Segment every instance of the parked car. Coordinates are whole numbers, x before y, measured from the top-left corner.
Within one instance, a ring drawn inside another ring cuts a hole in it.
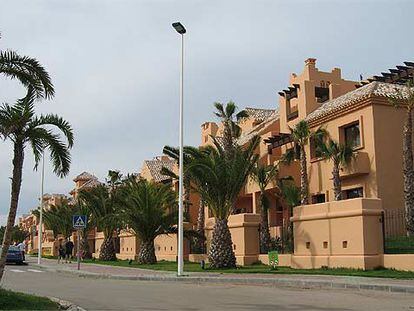
[[[22,252],[20,251],[18,247],[14,246],[10,246],[8,251],[6,259],[6,263],[12,263],[19,264],[23,264],[24,260]],[[2,248],[0,245],[0,254],[2,249]]]

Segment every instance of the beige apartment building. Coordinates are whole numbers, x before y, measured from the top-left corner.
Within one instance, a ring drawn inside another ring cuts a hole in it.
[[[237,143],[243,146],[255,135],[262,137],[257,152],[261,163],[279,166],[279,177],[292,176],[299,187],[300,173],[299,160],[287,165],[280,161],[283,154],[289,149],[295,147],[290,136],[290,129],[301,120],[306,120],[313,131],[321,127],[327,130],[333,139],[353,145],[355,156],[350,165],[342,169],[341,176],[344,201],[334,201],[332,178],[332,162],[319,158],[312,140],[306,147],[309,184],[309,205],[297,207],[292,213],[280,197],[275,181],[268,186],[267,191],[271,204],[268,217],[272,237],[280,236],[289,224],[293,221],[295,238],[294,254],[280,256],[280,264],[301,268],[313,268],[322,266],[337,267],[372,268],[380,265],[395,268],[414,269],[412,264],[407,265],[407,257],[383,255],[383,236],[405,235],[404,218],[402,160],[402,130],[405,114],[404,109],[391,106],[388,99],[406,86],[401,85],[405,75],[396,76],[375,77],[366,81],[353,81],[342,78],[340,68],[325,72],[316,68],[316,59],[308,58],[301,74],[291,73],[287,88],[279,92],[279,105],[273,109],[245,108],[249,116],[240,124],[242,131]],[[236,203],[235,214],[230,216],[229,225],[238,264],[244,265],[267,260],[267,256],[259,254],[259,230],[260,212],[258,205],[259,188],[252,180],[248,180]],[[162,166],[177,172],[177,163],[165,156],[160,156],[143,162],[140,177],[156,182],[168,183],[177,188],[176,181],[161,174]],[[155,242],[157,259],[175,260],[177,252],[176,235],[159,236]],[[134,259],[139,251],[139,242],[131,232],[121,232],[117,257],[124,259]],[[212,144],[212,137],[221,138],[223,129],[222,124],[206,121],[201,127],[201,146]],[[200,197],[191,192],[188,206],[186,228],[195,228],[200,207]],[[82,188],[99,184],[98,178],[83,172],[74,179],[75,187],[71,192],[72,200],[76,200],[77,192]],[[214,220],[206,207],[204,207],[207,251],[211,237]],[[101,232],[92,232],[90,238],[96,257],[103,239]],[[184,257],[195,261],[207,258],[204,254],[191,254],[190,242],[186,241]]]

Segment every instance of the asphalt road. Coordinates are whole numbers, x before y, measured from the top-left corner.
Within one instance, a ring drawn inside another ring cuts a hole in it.
[[[7,288],[28,293],[56,297],[73,302],[88,310],[235,310],[352,310],[414,310],[414,295],[410,294],[367,291],[299,289],[252,286],[206,284],[201,285],[191,284],[99,279],[92,279],[46,271],[30,266],[18,266],[8,265],[1,285]]]

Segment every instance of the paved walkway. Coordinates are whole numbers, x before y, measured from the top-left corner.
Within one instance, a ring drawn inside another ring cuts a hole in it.
[[[30,264],[26,266],[8,265],[1,284],[4,288],[36,295],[57,297],[74,303],[88,310],[110,311],[163,310],[161,311],[180,310],[193,311],[232,310],[236,311],[253,310],[271,311],[275,310],[298,311],[306,310],[311,311],[390,311],[403,311],[414,310],[414,295],[410,293],[387,292],[383,291],[352,290],[333,288],[328,289],[273,286],[255,286],[207,282],[201,283],[140,281],[120,279],[103,279],[87,277],[80,277],[73,273],[58,273]]]
[[[366,290],[377,290],[384,291],[414,293],[414,280],[402,280],[382,278],[344,276],[313,275],[275,274],[240,274],[230,273],[188,272],[185,277],[177,277],[175,272],[149,270],[145,269],[121,267],[110,266],[94,264],[81,264],[81,271],[77,271],[77,263],[65,264],[57,264],[57,260],[43,259],[42,264],[39,268],[64,273],[76,274],[83,277],[100,278],[120,279],[131,280],[170,281],[200,283],[207,282],[254,285],[279,286],[307,288],[346,288]],[[36,266],[36,261],[32,258],[29,263]]]

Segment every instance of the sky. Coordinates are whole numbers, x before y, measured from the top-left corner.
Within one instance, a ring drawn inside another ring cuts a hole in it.
[[[199,145],[201,137],[200,125],[206,121],[215,120],[212,103],[234,101],[239,107],[278,108],[278,91],[287,87],[290,73],[302,71],[305,59],[312,57],[317,58],[317,68],[325,71],[340,67],[344,78],[353,80],[379,73],[407,61],[414,61],[414,42],[412,38],[414,2],[408,0],[384,1],[335,1],[217,0],[73,0],[69,1],[47,0],[0,0],[0,50],[12,49],[20,54],[37,58],[47,69],[55,86],[56,96],[51,100],[37,102],[36,109],[38,113],[57,113],[71,123],[75,133],[75,145],[71,151],[72,161],[70,174],[62,179],[53,175],[51,167],[46,161],[45,193],[68,193],[73,187],[73,178],[83,171],[88,171],[103,180],[109,169],[116,169],[124,173],[138,173],[144,160],[161,154],[164,145],[178,145],[180,38],[170,24],[180,20],[188,30],[185,36],[185,110],[184,144]],[[40,190],[40,172],[33,171],[33,156],[27,146],[18,214],[26,213],[37,206]],[[0,224],[4,223],[9,209],[12,148],[9,142],[0,142]],[[26,93],[17,81],[0,76],[0,102],[12,103]]]

